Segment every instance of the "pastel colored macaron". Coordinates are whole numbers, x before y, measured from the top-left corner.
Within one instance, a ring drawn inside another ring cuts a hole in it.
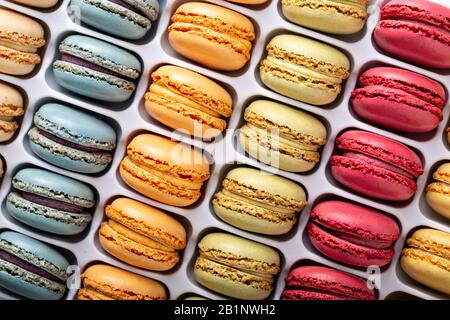
[[[86,97],[108,102],[123,102],[130,98],[136,87],[135,83],[140,76],[142,65],[135,55],[112,44],[90,37],[78,35],[72,35],[67,37],[59,44],[57,60],[53,64],[53,71],[56,82],[61,86],[68,90]]]
[[[50,8],[54,6],[58,3],[59,0],[11,0],[14,2],[29,6],[35,7],[38,8]]]
[[[228,92],[220,85],[206,77],[200,74],[181,67],[167,65],[159,68],[151,74],[152,82],[148,91],[145,95],[145,106],[147,111],[150,116],[173,129],[184,131],[191,135],[208,139],[213,138],[217,136],[227,128],[227,122],[223,117],[230,117],[232,112],[232,98]]]
[[[190,295],[186,297],[182,300],[209,300],[209,299],[199,296],[195,295]]]
[[[315,248],[329,258],[352,265],[363,267],[368,267],[373,265],[382,266],[389,264],[394,256],[394,251],[393,246],[400,236],[400,228],[396,221],[392,218],[378,211],[352,203],[334,200],[321,202],[312,209],[309,222],[307,227],[309,239]]]
[[[430,207],[435,211],[444,217],[450,219],[450,162],[446,162],[438,167],[433,174],[433,178],[435,181],[431,182],[426,188],[426,200]]]
[[[23,234],[11,231],[3,231],[0,235],[0,285],[10,291],[23,297],[35,300],[58,300],[62,298],[66,292],[66,284],[67,276],[66,271],[70,264],[65,257],[55,249],[48,245]]]
[[[200,198],[202,185],[210,176],[209,164],[207,158],[199,151],[183,143],[174,141],[164,137],[152,134],[142,134],[137,136],[131,141],[127,147],[127,154],[120,164],[120,174],[122,178],[130,187],[152,199],[168,204],[176,206],[188,206],[194,203]]]
[[[297,221],[297,212],[300,212],[307,205],[305,191],[301,186],[288,179],[272,174],[248,167],[241,167],[230,170],[222,182],[222,190],[215,194],[212,202],[214,210],[217,216],[226,222],[238,228],[259,233],[273,235],[278,235],[286,233],[290,231]]]
[[[355,0],[351,1],[343,0],[281,0],[283,14],[289,21],[313,29],[334,34],[352,34],[360,31],[363,27],[367,19],[367,14],[366,9],[368,0]]]
[[[342,90],[342,83],[350,74],[350,63],[346,55],[339,50],[329,45],[305,37],[289,34],[283,34],[273,37],[266,47],[268,55],[262,61],[260,65],[260,76],[263,83],[272,90],[288,97],[314,105],[325,105],[334,101]]]
[[[71,0],[70,7],[74,10],[78,10],[79,17],[82,22],[87,24],[104,32],[127,39],[138,39],[144,37],[151,27],[153,22],[157,19],[159,11],[159,5],[158,0]]]
[[[9,193],[6,201],[8,212],[16,219],[32,227],[52,233],[62,235],[72,235],[77,234],[83,231],[91,221],[91,214],[88,210],[92,208],[95,204],[95,198],[93,189],[89,186],[79,181],[45,170],[33,168],[25,168],[16,173],[12,180],[12,186],[16,189]]]
[[[102,223],[99,232],[99,237],[102,247],[113,256],[131,265],[143,268],[148,270],[163,271],[169,270],[173,268],[179,260],[179,255],[177,251],[185,248],[186,244],[186,232],[182,224],[172,217],[161,211],[137,201],[127,198],[118,198],[104,208],[108,220]]]
[[[0,73],[4,73],[14,75],[25,75],[30,73],[34,70],[36,65],[40,64],[41,58],[37,51],[46,44],[44,29],[40,23],[29,17],[7,9],[0,8],[0,32],[2,36],[0,43]]]
[[[159,282],[149,278],[115,267],[103,264],[96,264],[87,268],[81,276],[82,284],[82,288],[77,292],[77,300],[167,300],[166,290],[163,285]]]
[[[202,238],[198,245],[200,255],[195,262],[194,271],[194,277],[201,284],[209,289],[232,298],[250,300],[261,300],[267,298],[273,290],[274,286],[274,277],[280,272],[280,255],[273,249],[265,245],[233,235],[225,233],[210,233]]]
[[[320,148],[327,143],[327,130],[320,120],[309,114],[300,110],[292,108],[282,104],[267,100],[256,100],[245,109],[244,118],[247,122],[240,130],[240,143],[247,153],[260,161],[283,170],[293,172],[306,172],[314,168],[320,159]]]
[[[394,0],[387,3],[381,10],[381,19],[374,31],[374,38],[377,45],[387,52],[395,56],[413,63],[429,67],[443,69],[450,68],[450,34],[450,8],[446,6],[430,1],[424,0],[417,0],[413,1],[405,0]]]
[[[392,201],[402,201],[410,199],[415,193],[417,187],[415,179],[424,173],[422,161],[416,153],[406,146],[401,143],[377,134],[369,132],[357,130],[350,130],[340,135],[336,140],[336,147],[337,153],[330,158],[331,172],[334,178],[343,185],[351,189],[364,195],[378,199]]]
[[[168,39],[171,47],[181,55],[198,63],[210,68],[219,70],[232,71],[241,69],[247,62],[250,58],[252,46],[252,42],[255,38],[255,34],[253,24],[248,18],[232,10],[219,6],[202,2],[187,2],[179,6],[171,18],[172,22],[168,29]]]
[[[450,235],[449,233],[433,229],[419,229],[413,233],[411,237],[407,240],[407,246],[403,251],[401,255],[400,264],[404,272],[418,282],[428,287],[450,296]]]
[[[112,160],[112,152],[116,145],[116,134],[113,128],[106,122],[94,116],[63,104],[54,103],[50,103],[42,106],[34,115],[34,127],[28,132],[28,136],[31,148],[34,153],[46,161],[59,167],[69,170],[84,173],[98,173],[104,170]]]
[[[3,177],[5,171],[4,170],[4,165],[3,160],[1,154],[0,155],[0,182]]]
[[[13,87],[2,82],[0,82],[0,142],[4,142],[10,140],[13,136],[19,126],[15,118],[22,116],[24,113],[24,103],[22,94],[18,90]]]
[[[373,289],[368,288],[366,280],[345,272],[340,271],[332,268],[319,266],[301,266],[292,270],[285,279],[286,287],[281,296],[281,300],[377,300]]]
[[[430,131],[436,128],[443,118],[442,109],[446,103],[446,95],[445,90],[441,84],[417,73],[398,68],[384,67],[377,67],[368,70],[359,77],[359,88],[353,90],[351,98],[351,104],[354,111],[362,118],[379,125],[401,131],[413,133],[418,133]]]

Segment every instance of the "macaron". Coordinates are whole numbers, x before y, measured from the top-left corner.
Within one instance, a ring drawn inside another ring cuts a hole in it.
[[[77,300],[167,300],[166,291],[163,285],[159,282],[154,280],[113,266],[102,264],[96,264],[87,268],[81,276],[82,285],[77,294]]]
[[[391,55],[410,62],[428,67],[443,69],[450,68],[450,34],[450,8],[431,1],[421,0],[410,1],[408,0],[393,0],[385,4],[381,10],[381,18],[377,26],[374,31],[374,39],[377,45]]]
[[[435,211],[444,217],[450,220],[450,162],[446,162],[438,167],[433,174],[434,181],[429,184],[426,188],[426,200],[429,206]]]
[[[173,129],[184,131],[193,136],[209,139],[213,138],[217,136],[226,129],[227,123],[225,119],[231,116],[233,104],[231,95],[221,86],[203,75],[187,69],[175,66],[166,65],[159,68],[151,74],[152,82],[147,93],[145,95],[145,106],[148,113],[151,117]]]
[[[282,0],[282,11],[285,18],[293,23],[313,29],[333,34],[354,34],[362,29],[367,19],[367,15],[366,8],[369,0]]]
[[[35,7],[38,8],[50,8],[54,6],[58,3],[59,0],[11,0],[14,2],[29,6]]]
[[[230,170],[222,182],[222,190],[215,194],[212,201],[214,211],[219,218],[236,227],[245,230],[253,232],[271,235],[278,235],[286,233],[290,231],[297,221],[297,213],[301,211],[307,205],[305,191],[301,186],[286,178],[248,167],[241,167]]]
[[[400,262],[403,271],[416,281],[428,287],[450,296],[450,235],[449,233],[433,229],[424,229],[416,230],[407,241],[408,246],[402,252]]]
[[[296,100],[315,105],[325,105],[334,101],[342,90],[342,82],[350,76],[350,63],[346,55],[339,50],[331,46],[321,42],[300,36],[289,34],[278,35],[271,39],[266,48],[268,55],[262,61],[260,65],[260,76],[263,83],[269,88],[276,92]]]
[[[216,292],[236,299],[255,300],[260,300],[265,299],[272,293],[274,286],[274,277],[280,272],[280,257],[277,251],[263,244],[226,233],[210,233],[202,238],[198,245],[200,254],[195,263],[194,270],[194,277],[200,284]]]
[[[0,183],[2,178],[3,178],[4,172],[4,168],[3,159],[0,153]]]
[[[252,42],[255,38],[255,33],[253,23],[246,17],[232,10],[219,6],[202,2],[186,2],[179,6],[171,18],[172,23],[168,29],[168,39],[172,48],[181,55],[198,63],[209,68],[227,71],[233,71],[241,69],[249,60],[251,54]]]
[[[281,300],[376,300],[375,291],[368,287],[366,280],[345,272],[340,271],[332,268],[319,266],[301,266],[292,270],[285,279],[286,287],[281,296]]]
[[[0,142],[4,142],[10,140],[13,136],[19,126],[15,119],[23,115],[24,113],[24,103],[22,94],[18,90],[11,86],[6,84],[7,83],[0,82]]]
[[[443,119],[442,110],[446,103],[446,95],[444,87],[437,82],[429,78],[413,72],[398,68],[384,67],[375,67],[364,72],[359,78],[359,87],[353,90],[351,98],[351,105],[356,114],[368,121],[389,128],[410,133],[419,133],[431,131],[436,128]]]
[[[359,205],[347,202],[335,200],[321,202],[311,210],[309,222],[307,227],[309,239],[315,248],[329,258],[351,265],[365,267],[376,265],[381,267],[390,263],[394,255],[394,250],[393,246],[400,236],[400,228],[396,221],[392,218],[378,211]]]
[[[247,5],[253,5],[266,3],[269,0],[226,0],[230,2],[237,3]]]
[[[41,58],[37,51],[46,44],[44,29],[40,23],[29,17],[7,9],[0,8],[0,32],[2,39],[0,46],[0,73],[15,75],[25,75],[30,73],[34,70],[36,65],[40,64]]]
[[[41,230],[60,235],[73,235],[82,232],[90,222],[92,218],[89,209],[93,208],[95,204],[94,190],[86,184],[76,180],[45,170],[34,168],[27,168],[21,170],[16,173],[12,180],[13,191],[8,194],[6,202],[8,212],[11,216],[25,224]]]
[[[282,104],[267,100],[256,100],[245,109],[244,118],[247,122],[239,131],[240,135],[239,141],[241,145],[249,155],[269,165],[286,171],[295,172],[306,172],[313,169],[320,159],[320,148],[327,143],[327,130],[320,120],[309,114],[300,110],[292,108]]]
[[[70,264],[64,256],[52,247],[48,245],[23,234],[11,231],[4,231],[0,233],[0,285],[10,291],[23,297],[35,300],[58,300],[62,298],[66,292],[66,284],[67,276],[66,271]]]
[[[417,188],[415,179],[424,173],[422,161],[416,153],[406,146],[401,143],[377,134],[369,132],[357,130],[348,130],[336,139],[336,153],[330,159],[331,172],[334,178],[339,182],[350,189],[367,196],[382,200],[395,201],[402,201],[410,199],[414,195]]]
[[[90,37],[78,35],[72,35],[67,37],[59,44],[58,51],[58,58],[53,64],[53,71],[56,82],[65,89],[83,96],[107,102],[123,102],[130,98],[136,87],[135,83],[140,75],[142,66],[139,60],[131,53],[112,44]]]
[[[120,174],[123,180],[132,188],[148,197],[160,202],[171,205],[183,207],[188,206],[194,203],[200,198],[202,185],[210,176],[210,172],[208,159],[199,151],[186,144],[168,139],[159,135],[149,134],[142,134],[135,137],[127,146],[127,153],[120,165]]]
[[[53,103],[49,103],[44,105],[35,113],[33,122],[35,126],[27,133],[32,151],[41,158],[52,164],[65,169],[82,173],[98,173],[104,170],[112,160],[112,156],[111,152],[115,149],[116,143],[116,134],[113,128],[106,122],[94,116],[63,104]]]
[[[194,295],[190,295],[186,297],[182,300],[210,300],[201,296]]]
[[[159,5],[158,0],[72,0],[70,6],[78,11],[79,19],[84,23],[109,34],[128,39],[139,39],[145,36],[147,32],[151,29],[153,22],[157,19],[159,11]]]
[[[149,270],[162,271],[166,271],[172,269],[179,260],[179,255],[177,251],[186,248],[186,231],[182,224],[172,217],[161,211],[137,201],[127,198],[118,198],[105,207],[105,213],[108,220],[102,223],[99,232],[99,236],[100,242],[103,248],[112,255],[128,264]]]

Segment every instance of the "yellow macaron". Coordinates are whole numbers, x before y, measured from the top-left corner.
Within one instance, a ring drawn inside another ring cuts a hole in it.
[[[237,12],[220,6],[203,2],[186,2],[178,7],[172,17],[172,23],[168,29],[168,36],[169,42],[173,49],[183,56],[188,58],[207,67],[219,70],[231,71],[241,69],[247,62],[250,58],[250,54],[252,46],[252,42],[255,38],[255,34],[253,24],[249,19]]]
[[[217,83],[198,73],[181,67],[167,65],[159,68],[151,74],[152,82],[148,91],[145,95],[145,107],[150,116],[168,126],[174,129],[187,131],[188,134],[195,136],[209,139],[217,136],[227,128],[227,121],[221,117],[230,117],[232,112],[232,99],[229,93]]]
[[[435,172],[433,173],[433,177],[435,181],[429,184],[426,189],[426,200],[430,207],[434,209],[438,213],[446,218],[450,219],[450,161],[439,166]]]
[[[91,266],[84,271],[81,277],[82,283],[82,287],[78,292],[77,296],[78,300],[167,300],[166,291],[162,284],[152,279],[111,266],[103,264],[97,264]]]
[[[150,270],[161,271],[169,270],[174,267],[179,260],[179,255],[177,251],[185,248],[186,244],[186,231],[182,224],[167,214],[157,209],[128,198],[118,198],[105,207],[105,214],[109,219],[101,224],[99,231],[99,237],[102,247],[113,256],[131,265]]]
[[[202,185],[210,176],[209,164],[207,159],[202,153],[183,143],[174,141],[164,137],[152,134],[142,134],[137,136],[131,141],[127,147],[127,154],[120,164],[120,174],[123,180],[131,187],[137,191],[155,200],[168,204],[176,206],[187,206],[193,204],[200,198]]]
[[[21,93],[16,89],[4,83],[0,82],[0,142],[4,142],[10,140],[18,128],[18,124],[15,118],[22,116],[24,113],[23,102],[23,98]]]
[[[403,250],[400,262],[402,269],[412,278],[424,285],[448,295],[450,295],[450,233],[432,229],[418,229],[407,241],[408,247]]]
[[[0,72],[15,75],[25,75],[30,73],[34,70],[35,66],[41,62],[41,58],[37,52],[37,50],[46,44],[44,30],[40,23],[31,18],[16,12],[4,8],[0,8]]]

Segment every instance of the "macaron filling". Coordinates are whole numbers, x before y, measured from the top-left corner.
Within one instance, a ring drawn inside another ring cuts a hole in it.
[[[138,8],[131,5],[124,1],[120,0],[107,0],[110,2],[114,3],[127,9],[141,15],[145,16],[145,14],[138,9]]]
[[[82,151],[90,153],[95,153],[104,152],[104,150],[99,149],[85,146],[66,140],[65,140],[42,129],[38,128],[38,132],[45,137],[52,141],[64,146]]]
[[[22,192],[22,197],[26,200],[37,204],[55,209],[73,213],[83,213],[85,209],[81,207],[76,205],[44,197],[34,194],[27,192]]]
[[[17,266],[25,270],[37,275],[45,278],[52,281],[60,283],[64,283],[62,280],[42,269],[37,267],[34,265],[13,255],[8,252],[3,250],[0,247],[0,260],[2,260]]]

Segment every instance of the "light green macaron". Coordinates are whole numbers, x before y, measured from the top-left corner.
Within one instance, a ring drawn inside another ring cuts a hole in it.
[[[351,34],[360,31],[363,27],[367,18],[367,14],[366,9],[368,0],[282,0],[282,11],[284,16],[290,21],[297,24],[313,29],[334,34]]]
[[[304,189],[299,185],[290,180],[279,176],[255,169],[246,167],[240,167],[232,170],[227,174],[222,183],[223,188],[220,192],[216,193],[212,201],[214,210],[217,216],[226,222],[238,228],[253,232],[271,235],[279,235],[289,232],[295,224],[297,220],[297,212],[300,212],[306,205],[306,197]]]
[[[265,245],[233,235],[225,233],[211,233],[202,238],[198,245],[200,254],[196,261],[194,268],[194,275],[196,280],[204,286],[216,292],[236,299],[255,300],[259,300],[267,298],[273,290],[274,286],[274,276],[278,274],[280,270],[280,257],[277,251]]]
[[[309,114],[300,110],[289,107],[285,105],[267,100],[256,100],[247,107],[244,114],[244,118],[247,122],[240,130],[240,141],[241,145],[249,155],[269,165],[286,171],[295,172],[305,172],[313,169],[320,159],[319,149],[327,142],[327,130],[320,120]]]
[[[345,54],[339,50],[331,46],[315,40],[291,34],[283,34],[274,37],[266,47],[268,54],[266,58],[260,63],[260,76],[263,83],[268,87],[276,92],[294,99],[315,105],[325,105],[334,101],[342,90],[342,83],[350,74],[350,64],[349,60]]]

